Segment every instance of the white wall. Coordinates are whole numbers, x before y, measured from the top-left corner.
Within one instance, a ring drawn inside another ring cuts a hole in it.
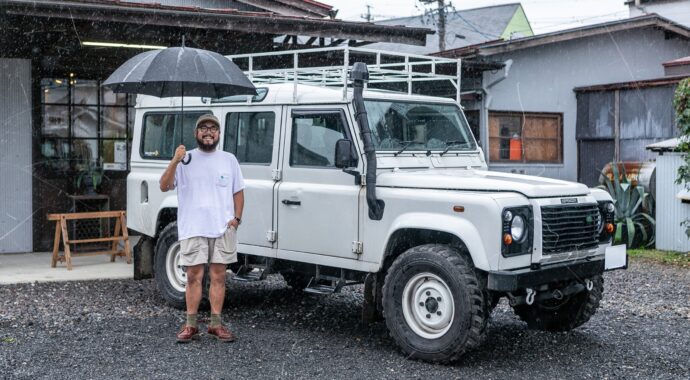
[[[491,102],[489,111],[557,112],[563,114],[564,143],[563,150],[563,164],[490,164],[491,170],[524,172],[530,174],[573,181],[577,180],[576,107],[575,87],[659,78],[664,76],[662,62],[690,55],[690,43],[685,39],[678,38],[666,40],[663,31],[649,28],[614,33],[551,44],[489,57],[496,60],[512,59],[513,63],[507,78],[490,89]],[[504,73],[500,71],[496,73],[485,72],[484,83],[489,83]],[[482,137],[488,136],[488,121],[485,117],[482,121]]]
[[[629,13],[630,17],[634,17],[654,13],[690,28],[690,0],[670,0],[666,2],[661,2],[643,3],[640,8],[636,7],[633,3],[629,7]]]
[[[685,233],[685,227],[680,225],[681,222],[690,218],[690,204],[685,204],[676,198],[676,194],[683,189],[683,185],[675,183],[678,168],[682,163],[681,155],[678,153],[671,153],[667,152],[657,158],[656,171],[656,249],[684,252],[690,251],[690,240]]]
[[[11,252],[28,252],[32,251],[32,129],[31,61],[19,59],[0,59],[0,253]]]

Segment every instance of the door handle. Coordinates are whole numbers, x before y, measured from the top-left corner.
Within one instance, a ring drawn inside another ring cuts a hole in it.
[[[282,200],[282,203],[286,205],[294,205],[298,206],[301,205],[301,201],[294,201],[286,199]]]

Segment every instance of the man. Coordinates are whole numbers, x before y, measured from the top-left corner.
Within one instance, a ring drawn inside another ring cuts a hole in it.
[[[237,261],[236,246],[237,229],[241,222],[244,202],[243,190],[244,184],[238,161],[233,154],[216,149],[220,136],[220,123],[214,115],[208,114],[201,116],[197,121],[194,133],[199,147],[189,152],[191,159],[187,165],[179,165],[186,155],[185,146],[181,145],[177,148],[175,154],[160,180],[160,187],[163,192],[177,188],[178,204],[177,223],[180,246],[180,264],[186,267],[187,280],[186,291],[187,322],[177,336],[177,342],[188,342],[198,336],[197,313],[202,294],[202,284],[205,264],[209,263],[211,318],[207,333],[222,341],[229,342],[235,340],[232,332],[222,325],[221,315],[225,292],[225,278],[227,265]]]

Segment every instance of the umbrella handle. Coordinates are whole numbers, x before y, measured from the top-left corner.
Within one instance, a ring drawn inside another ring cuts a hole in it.
[[[181,161],[183,165],[187,165],[191,162],[192,158],[192,157],[191,153],[188,153],[185,158],[181,160]]]

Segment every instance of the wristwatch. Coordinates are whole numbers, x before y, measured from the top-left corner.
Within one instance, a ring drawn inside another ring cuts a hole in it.
[[[241,218],[237,217],[234,218],[237,222],[239,226],[241,223]]]

